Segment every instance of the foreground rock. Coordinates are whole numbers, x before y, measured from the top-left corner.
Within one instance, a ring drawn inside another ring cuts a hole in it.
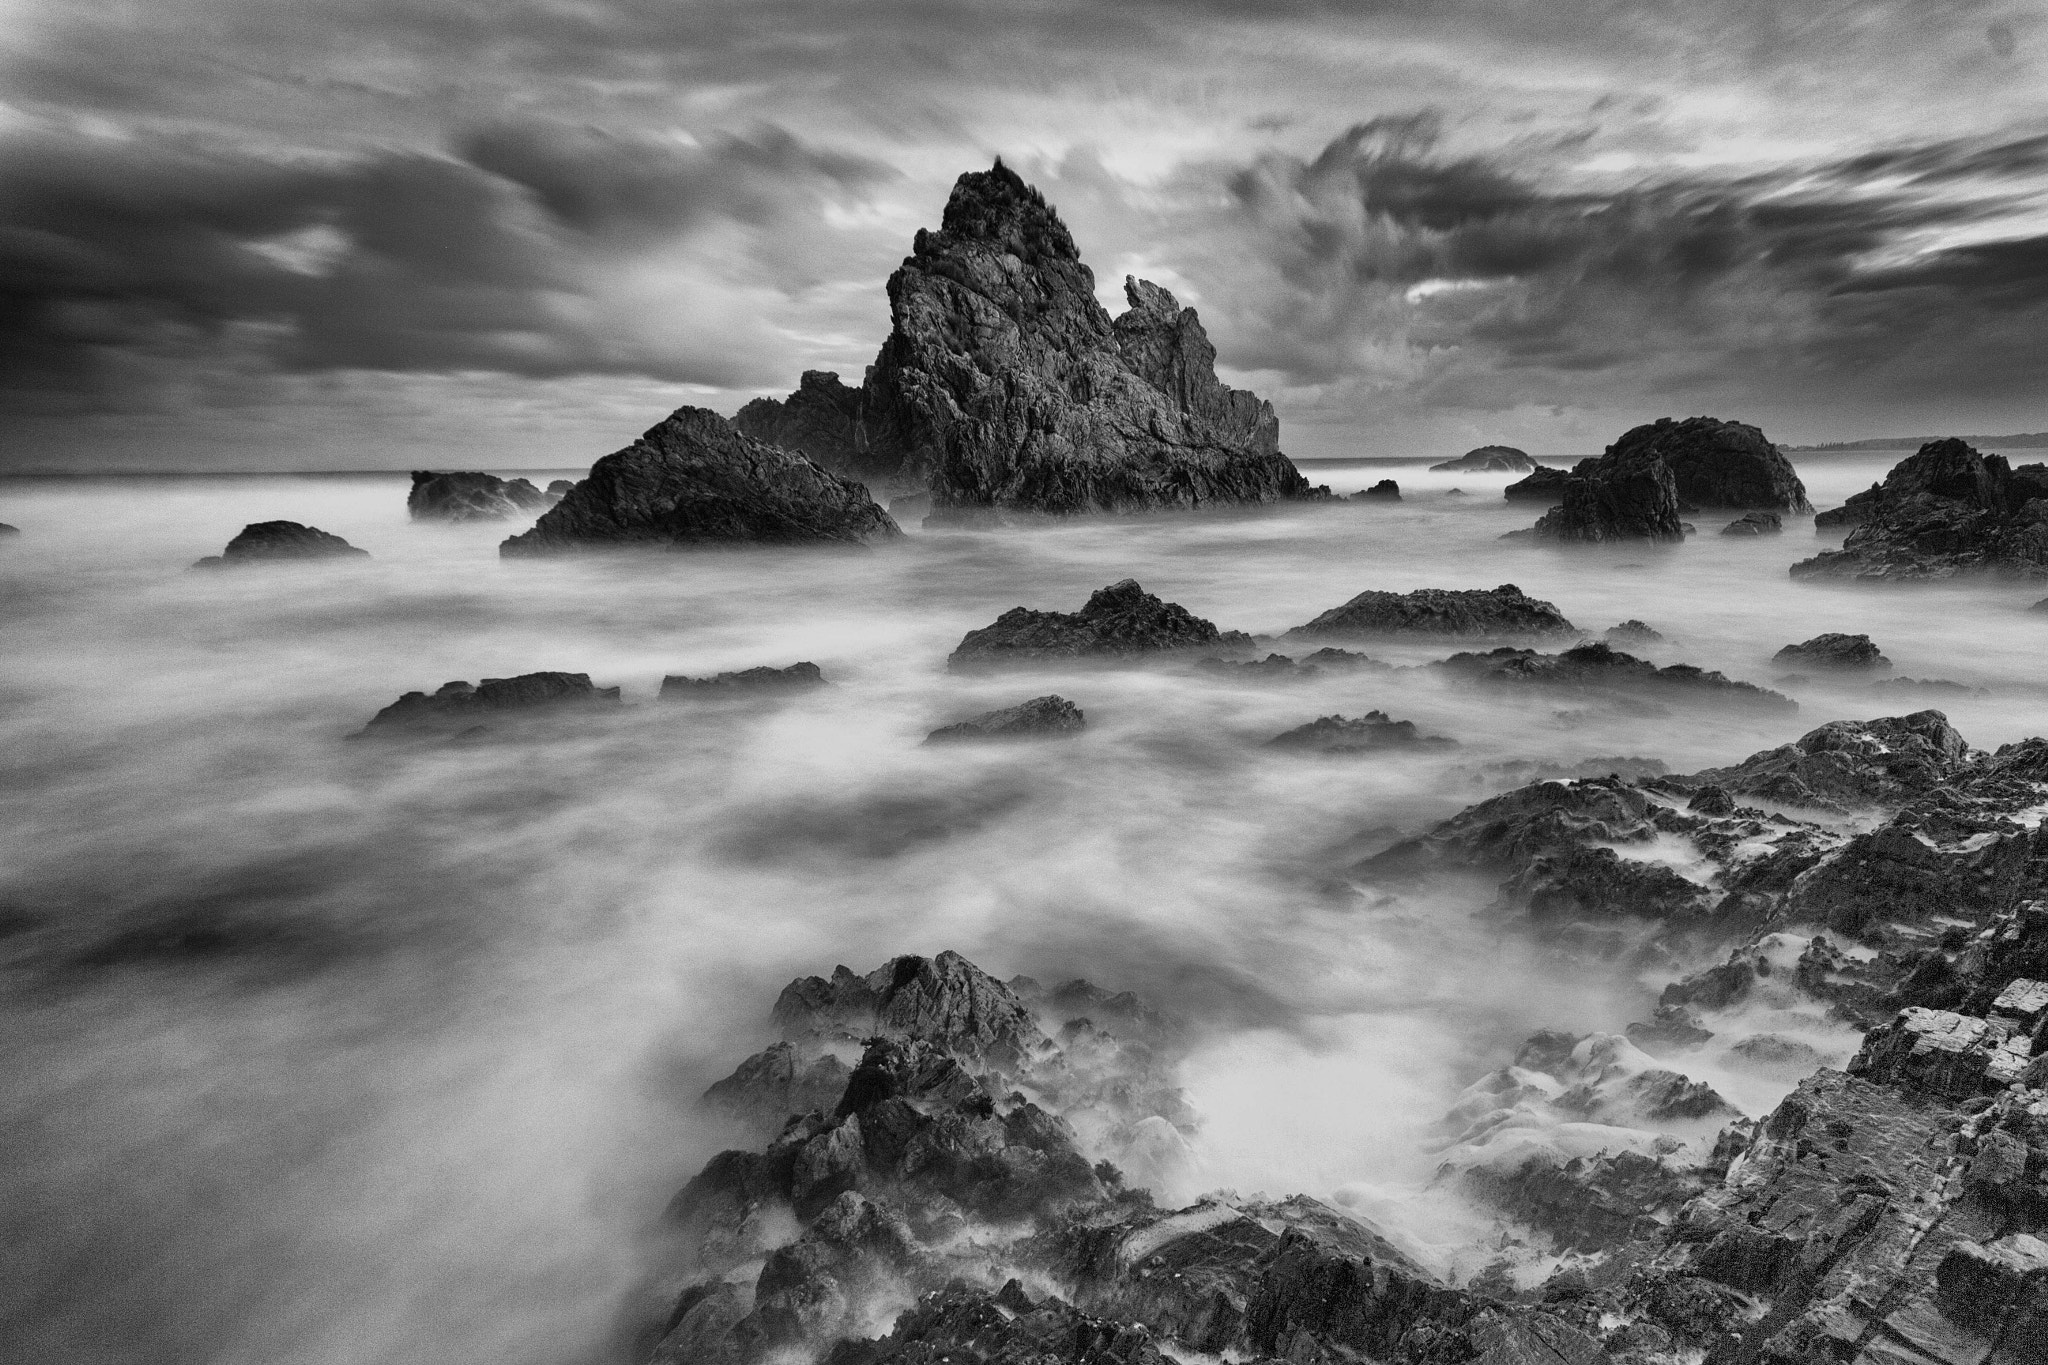
[[[1570,471],[1548,466],[1540,466],[1523,479],[1505,486],[1503,496],[1509,501],[1534,501],[1554,505],[1562,501],[1564,490],[1571,477]]]
[[[926,738],[926,744],[1045,738],[1075,735],[1085,728],[1084,713],[1071,702],[1056,695],[1046,695],[1006,708],[996,709],[932,731]]]
[[[1784,646],[1773,657],[1773,662],[1788,667],[1800,667],[1836,671],[1845,670],[1879,672],[1891,671],[1892,664],[1866,634],[1825,633],[1800,643]]]
[[[1604,641],[1586,643],[1555,655],[1505,646],[1486,653],[1460,653],[1435,666],[1467,680],[1487,685],[1533,686],[1623,695],[1661,702],[1712,703],[1785,711],[1797,710],[1796,704],[1782,694],[1687,664],[1658,665],[1617,650]]]
[[[1531,473],[1539,468],[1536,461],[1526,453],[1516,448],[1501,446],[1481,446],[1460,457],[1429,466],[1432,471],[1475,472],[1504,472]]]
[[[735,697],[780,694],[804,691],[825,685],[826,680],[816,664],[806,661],[778,669],[765,666],[719,673],[708,677],[664,676],[659,693],[660,700],[718,700]]]
[[[1506,584],[1491,590],[1420,589],[1404,594],[1370,590],[1286,633],[1287,638],[1313,639],[1318,637],[1412,635],[1502,638],[1576,633],[1576,629],[1551,603],[1526,596],[1516,585]]]
[[[1986,455],[1953,438],[1929,443],[1895,467],[1882,483],[1851,498],[1845,506],[1815,518],[1817,527],[1854,526],[1839,551],[1829,551],[1790,566],[1793,577],[1842,578],[1863,581],[1939,580],[1981,574],[2030,579],[2048,578],[2048,468],[2038,464],[2012,469],[2001,455]]]
[[[794,442],[822,463],[893,491],[930,490],[934,524],[982,523],[1019,517],[1181,509],[1321,496],[1279,451],[1278,423],[1269,404],[1214,377],[1215,353],[1196,315],[1155,284],[1126,279],[1127,312],[1113,319],[1095,299],[1095,281],[1056,211],[1000,161],[990,171],[963,174],[953,187],[938,231],[918,231],[913,252],[889,279],[892,331],[858,391],[814,372],[788,400],[751,402],[734,421],[765,441]]]
[[[509,557],[631,547],[678,549],[704,545],[840,543],[861,544],[898,538],[902,531],[860,484],[828,472],[807,459],[743,436],[714,412],[688,407],[679,409],[629,447],[598,461],[587,476],[528,530],[501,543],[501,553]]]
[[[1332,714],[1283,733],[1268,742],[1266,748],[1333,755],[1352,755],[1381,750],[1453,747],[1455,742],[1445,737],[1422,734],[1412,721],[1396,721],[1376,709],[1357,719]]]
[[[368,556],[368,552],[351,545],[343,538],[308,526],[286,521],[273,521],[248,525],[228,543],[222,555],[205,557],[195,562],[194,568],[232,567],[256,564],[329,560]]]
[[[1145,656],[1197,649],[1250,649],[1251,638],[1241,632],[1224,632],[1180,606],[1145,592],[1135,580],[1127,579],[1095,592],[1078,613],[1063,613],[1018,607],[1005,612],[991,625],[968,633],[948,658],[948,667],[956,671],[1079,662],[1126,662]]]
[[[1391,500],[1398,501],[1402,499],[1398,483],[1391,479],[1384,479],[1361,491],[1356,497],[1360,499]]]
[[[505,520],[533,515],[551,505],[549,496],[523,477],[507,480],[485,473],[413,471],[407,505],[411,519],[456,522]]]
[[[620,688],[595,688],[586,673],[538,672],[507,679],[485,679],[473,686],[464,680],[445,683],[432,695],[414,690],[378,712],[357,736],[454,733],[484,728],[480,723],[491,718],[612,707],[620,701]]]

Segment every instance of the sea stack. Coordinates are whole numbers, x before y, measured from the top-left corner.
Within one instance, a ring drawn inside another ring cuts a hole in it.
[[[1126,278],[1127,311],[1115,319],[1095,300],[1095,280],[1054,208],[999,160],[992,169],[960,176],[937,231],[918,231],[912,253],[888,281],[893,330],[858,391],[833,375],[813,371],[789,399],[752,402],[733,419],[740,430],[763,440],[798,444],[814,459],[896,493],[930,489],[933,524],[986,524],[1049,515],[1144,512],[1322,496],[1279,450],[1278,423],[1269,402],[1223,385],[1214,374],[1215,352],[1196,314],[1155,283]]]
[[[412,520],[459,522],[516,520],[535,514],[550,505],[550,497],[525,478],[506,480],[486,473],[414,471],[407,505]]]

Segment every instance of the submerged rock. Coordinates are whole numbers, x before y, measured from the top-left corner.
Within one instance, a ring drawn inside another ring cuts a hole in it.
[[[228,543],[222,555],[205,557],[195,563],[194,568],[232,567],[255,564],[368,557],[368,552],[350,545],[344,538],[307,526],[285,520],[249,524]]]
[[[1962,441],[1953,438],[1928,443],[1889,472],[1884,482],[1852,498],[1846,506],[1815,519],[1820,528],[1854,525],[1839,551],[1828,551],[1790,566],[1793,577],[1847,578],[1862,581],[1938,580],[1983,573],[2031,579],[2048,577],[2048,468],[2037,464],[2011,469],[2002,456],[1982,454]]]
[[[1455,459],[1444,461],[1430,466],[1430,471],[1477,472],[1513,472],[1528,473],[1539,468],[1535,460],[1525,452],[1513,447],[1490,445],[1476,448]]]
[[[1370,590],[1286,633],[1287,637],[1415,635],[1502,637],[1577,633],[1575,627],[1549,602],[1529,597],[1513,584],[1505,584],[1491,590],[1420,589],[1404,594]]]
[[[708,677],[664,676],[658,696],[663,700],[714,700],[737,696],[775,694],[806,690],[825,685],[826,680],[816,664],[806,661],[779,668],[760,666],[744,670],[722,672]]]
[[[1412,721],[1394,721],[1381,711],[1373,710],[1356,719],[1332,714],[1287,731],[1267,742],[1267,748],[1344,755],[1400,748],[1443,748],[1453,746],[1455,742],[1445,737],[1422,734]]]
[[[407,504],[411,519],[461,522],[523,518],[549,507],[549,497],[524,477],[507,480],[482,472],[438,472],[414,470]]]
[[[860,484],[828,472],[805,458],[740,435],[716,412],[688,407],[679,409],[629,447],[598,461],[587,476],[528,530],[500,545],[505,556],[537,555],[607,548],[643,547],[673,549],[720,544],[865,543],[899,537],[902,532]]]
[[[1830,632],[1781,648],[1773,657],[1773,662],[1788,667],[1801,667],[1828,670],[1890,671],[1892,662],[1883,655],[1867,634],[1847,634]]]
[[[1087,661],[1125,662],[1149,655],[1200,648],[1250,648],[1252,639],[1241,632],[1221,632],[1214,624],[1144,591],[1135,580],[1128,579],[1096,591],[1078,613],[1063,613],[1018,607],[1005,612],[991,625],[968,633],[949,657],[947,666],[955,671]]]
[[[1045,695],[1005,708],[990,711],[932,731],[926,738],[926,744],[1040,738],[1074,735],[1085,728],[1084,713],[1071,702],[1056,695]]]
[[[485,679],[473,686],[465,681],[448,681],[432,695],[414,690],[378,712],[358,735],[466,731],[486,719],[507,713],[529,713],[606,707],[619,703],[620,688],[595,688],[586,673],[538,672],[507,679]]]
[[[1503,496],[1509,501],[1539,501],[1554,505],[1562,501],[1564,490],[1571,476],[1569,471],[1549,466],[1539,466],[1526,477],[1506,486]]]
[[[1154,283],[1126,279],[1127,312],[1113,319],[1095,298],[1095,280],[1054,208],[999,161],[990,171],[963,174],[953,186],[939,230],[917,232],[913,250],[888,281],[892,331],[858,391],[814,372],[788,400],[752,402],[735,420],[743,429],[773,441],[795,441],[822,462],[889,489],[930,489],[934,524],[987,522],[1022,516],[1179,509],[1322,496],[1279,451],[1277,419],[1264,399],[1223,385],[1214,374],[1215,353],[1195,313]]]
[[[1641,620],[1630,619],[1622,622],[1604,632],[1603,639],[1608,643],[1617,647],[1633,645],[1638,646],[1659,643],[1666,639],[1662,634]]]
[[[1783,525],[1781,516],[1776,512],[1753,511],[1723,527],[1720,535],[1734,537],[1757,537],[1782,533]]]
[[[1787,711],[1797,710],[1797,704],[1780,693],[1687,664],[1659,666],[1617,650],[1604,641],[1585,643],[1555,655],[1505,646],[1486,653],[1458,653],[1434,666],[1475,682],[1493,685],[1529,685],[1633,694],[1649,699],[1709,701]]]
[[[1391,479],[1383,479],[1355,495],[1358,499],[1402,500],[1398,483]]]

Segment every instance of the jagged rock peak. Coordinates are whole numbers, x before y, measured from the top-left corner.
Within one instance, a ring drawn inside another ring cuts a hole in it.
[[[1079,250],[1057,212],[1036,188],[1029,185],[998,157],[989,171],[964,173],[956,180],[943,214],[938,234],[920,229],[914,240],[914,255],[935,255],[971,241],[1005,250],[1027,264],[1036,264],[1049,259],[1079,263]]]
[[[933,1041],[960,1055],[1015,1066],[1029,1061],[1049,1045],[1027,1004],[1009,988],[954,951],[945,951],[932,958],[903,955],[860,977],[841,965],[830,978],[810,977],[793,981],[779,996],[773,1011],[774,1022],[789,1036],[849,1035],[858,1038],[877,1035]]]

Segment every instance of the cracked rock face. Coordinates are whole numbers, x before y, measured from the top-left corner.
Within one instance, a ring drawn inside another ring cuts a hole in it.
[[[929,489],[934,524],[972,524],[1043,515],[1183,509],[1320,496],[1278,449],[1278,422],[1269,403],[1215,378],[1215,352],[1196,314],[1155,283],[1126,279],[1127,311],[1114,319],[1094,298],[1095,281],[1056,210],[1012,171],[1000,164],[957,180],[937,231],[919,230],[912,253],[888,280],[892,331],[858,390],[814,371],[788,399],[751,402],[734,420],[739,429],[764,440],[797,446],[822,463],[896,492]]]
[[[529,530],[502,542],[501,554],[512,557],[624,548],[679,549],[711,545],[758,544],[864,544],[900,538],[901,530],[860,484],[829,472],[805,458],[740,434],[715,412],[687,407],[678,410],[626,449],[605,457]]]

